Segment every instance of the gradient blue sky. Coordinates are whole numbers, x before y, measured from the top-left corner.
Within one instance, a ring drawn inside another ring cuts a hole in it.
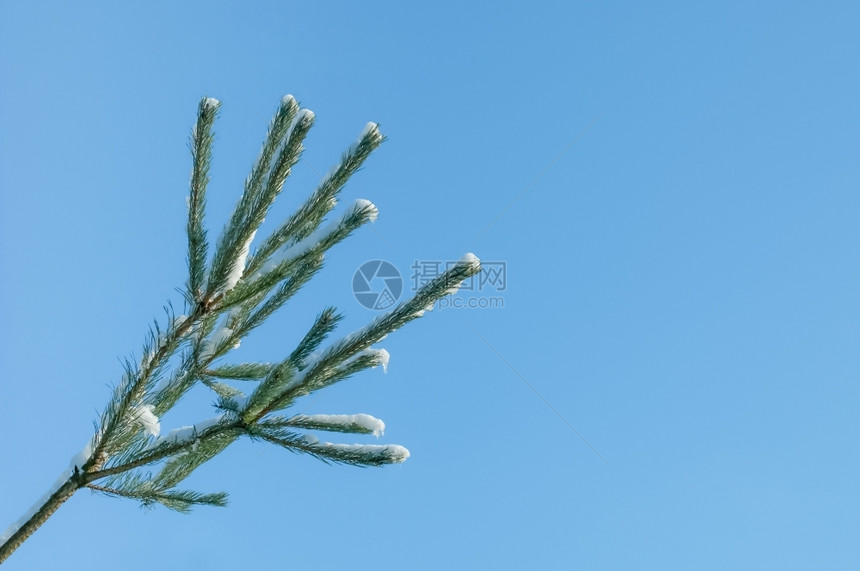
[[[371,413],[388,423],[382,442],[404,444],[413,454],[405,464],[381,469],[332,468],[310,458],[243,441],[187,481],[201,491],[228,490],[232,505],[182,516],[163,509],[142,513],[134,503],[79,492],[8,561],[11,569],[343,568],[412,569],[844,569],[860,567],[860,512],[858,434],[860,314],[860,50],[857,3],[751,2],[379,3],[32,3],[0,2],[0,306],[1,528],[18,517],[51,483],[85,441],[121,370],[119,358],[139,353],[147,325],[185,281],[184,207],[190,163],[186,145],[199,96],[223,101],[214,153],[209,220],[214,234],[228,215],[280,96],[290,92],[318,115],[304,155],[273,218],[283,218],[371,119],[390,138],[346,188],[345,198],[371,198],[380,208],[379,220],[333,252],[326,270],[277,318],[244,342],[236,358],[274,360],[289,352],[315,312],[332,302],[348,313],[344,333],[374,317],[351,297],[351,275],[364,260],[386,258],[407,274],[413,260],[455,260],[467,251],[508,265],[504,309],[436,311],[388,338],[390,372],[370,371],[302,403],[307,413]],[[207,395],[186,416],[163,420],[167,428],[209,416]],[[599,458],[553,410],[599,450]]]

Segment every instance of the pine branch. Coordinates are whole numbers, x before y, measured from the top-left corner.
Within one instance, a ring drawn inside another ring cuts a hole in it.
[[[364,328],[351,334],[328,348],[299,375],[295,376],[271,402],[257,413],[245,419],[258,420],[270,412],[288,406],[296,398],[348,377],[359,370],[382,363],[379,355],[358,355],[388,334],[419,317],[440,298],[454,292],[462,282],[480,271],[480,262],[473,254],[467,254],[452,267],[424,286],[409,300],[400,304],[390,312],[376,319]],[[348,361],[355,358],[355,364]]]
[[[202,295],[208,245],[203,224],[206,204],[205,193],[208,182],[213,138],[212,129],[220,104],[216,99],[204,98],[199,102],[197,121],[192,133],[190,144],[192,155],[192,173],[189,198],[187,231],[188,235],[188,261],[189,271],[188,294],[191,299],[199,300]]]
[[[298,378],[281,392],[276,399],[272,401],[270,411],[281,410],[291,405],[295,399],[347,379],[360,372],[386,364],[388,357],[387,351],[367,349],[341,363],[333,366],[314,364],[312,372],[308,366]]]
[[[219,507],[226,507],[228,495],[224,492],[205,494],[184,490],[162,490],[142,486],[138,489],[130,489],[114,488],[92,484],[88,484],[86,487],[110,496],[139,500],[145,508],[157,502],[170,509],[183,513],[188,513],[193,505],[205,505]]]
[[[229,308],[256,296],[265,295],[277,284],[294,274],[295,271],[314,267],[308,265],[309,261],[320,256],[326,251],[349,236],[362,225],[375,220],[378,213],[374,205],[366,201],[358,201],[345,212],[340,219],[334,221],[278,254],[272,256],[262,268],[263,274],[242,283],[225,296],[222,307]],[[248,272],[250,275],[251,268],[249,264]]]
[[[244,395],[240,390],[228,384],[204,377],[200,380],[203,384],[211,389],[222,399],[227,399],[242,398]]]
[[[174,486],[190,475],[192,471],[221,452],[238,438],[243,431],[239,428],[224,428],[215,432],[210,436],[196,438],[191,449],[186,450],[184,454],[174,456],[168,461],[154,480],[157,485],[166,489]]]
[[[272,405],[283,391],[285,387],[290,385],[294,378],[294,370],[289,362],[285,361],[280,364],[258,385],[256,389],[248,398],[246,403],[237,403],[237,407],[241,412],[242,422],[246,425],[250,425],[256,422],[272,409]]]
[[[234,319],[245,319],[279,284],[287,291],[292,292],[289,296],[282,299],[281,304],[285,303],[293,293],[310,280],[323,266],[323,255],[316,250],[308,250],[297,257],[287,261],[273,270],[255,279],[251,278],[239,284],[224,301],[224,305],[234,311]]]
[[[139,370],[134,369],[130,364],[126,363],[126,372],[121,383],[116,387],[113,397],[102,415],[101,428],[96,435],[96,444],[91,456],[82,467],[83,471],[97,470],[101,468],[112,453],[130,444],[136,431],[134,425],[134,406],[141,404],[146,389],[151,386],[152,373],[179,345],[180,340],[188,333],[203,311],[199,305],[197,310],[192,316],[173,322],[164,342],[154,349],[143,349],[147,356],[151,350],[153,355],[145,357]]]
[[[336,204],[335,198],[351,175],[358,171],[369,156],[384,140],[375,123],[368,123],[356,142],[343,156],[340,162],[329,172],[316,190],[300,209],[295,213],[259,247],[254,256],[249,260],[247,270],[249,274],[257,272],[269,258],[276,251],[289,241],[298,242],[312,233],[319,225],[325,216]]]
[[[290,418],[272,418],[259,422],[260,426],[269,427],[286,427],[347,433],[370,434],[378,437],[384,433],[385,425],[381,420],[366,414],[354,414],[352,415],[297,415]]]
[[[277,149],[286,137],[289,127],[299,108],[298,104],[292,95],[286,95],[282,99],[278,110],[270,123],[268,131],[259,156],[245,183],[246,192],[242,199],[249,200],[258,194],[269,171],[273,157]]]
[[[74,474],[59,487],[24,521],[20,523],[15,531],[0,544],[0,563],[4,562],[15,550],[55,513],[57,509],[75,493],[79,487]]]
[[[155,408],[155,414],[161,416],[175,405],[181,398],[200,378],[197,356],[197,348],[187,350],[182,357],[181,363],[167,382],[156,388],[155,393],[150,399]]]
[[[288,360],[296,369],[300,370],[304,368],[303,364],[306,358],[312,353],[317,350],[319,346],[325,339],[336,327],[339,322],[343,319],[343,315],[336,313],[335,308],[330,307],[323,310],[317,317],[311,328],[288,358]]]
[[[266,319],[290,300],[323,266],[323,255],[309,255],[304,257],[302,264],[297,267],[295,273],[281,283],[277,290],[262,303],[258,305],[254,302],[249,303],[247,311],[239,311],[236,316],[242,319],[238,328],[243,336],[263,323]],[[260,299],[266,297],[261,295]]]
[[[144,448],[129,453],[123,460],[103,468],[80,473],[79,482],[82,486],[104,478],[114,477],[142,467],[151,465],[166,459],[177,459],[198,451],[203,446],[201,453],[205,455],[206,451],[225,447],[239,436],[247,432],[247,428],[236,416],[222,413],[215,417],[198,422],[193,425],[172,430],[166,435],[159,438]],[[166,475],[172,478],[183,468],[177,462]],[[207,460],[200,455],[196,455],[189,460],[197,467]]]
[[[281,429],[271,429],[260,425],[259,430],[253,433],[253,437],[281,446],[291,451],[309,454],[326,463],[347,464],[360,467],[375,466],[404,462],[411,455],[407,449],[399,445],[387,445],[339,444],[319,441],[313,437],[300,435]]]
[[[313,123],[314,115],[307,109],[297,115],[298,106],[291,97],[282,99],[282,105],[274,119],[260,157],[246,183],[245,191],[235,209],[229,223],[225,228],[213,261],[209,284],[209,295],[214,297],[218,292],[226,293],[235,287],[245,270],[245,261],[248,255],[249,244],[281,189],[292,167],[299,159],[302,149],[302,142]],[[271,168],[266,184],[262,185],[263,173],[268,170],[274,150],[284,142],[277,159]]]
[[[385,424],[367,414],[274,416],[300,397],[343,380],[369,368],[388,365],[388,352],[372,345],[419,316],[439,298],[455,291],[461,282],[481,270],[478,259],[469,254],[448,271],[419,290],[413,297],[354,333],[320,349],[343,317],[330,307],[322,310],[298,345],[279,362],[213,365],[285,304],[322,268],[326,252],[379,215],[371,201],[357,200],[342,215],[323,225],[346,182],[385,139],[371,122],[306,201],[250,255],[252,241],[303,150],[303,142],[314,121],[313,112],[302,110],[291,96],[284,97],[270,124],[259,155],[245,183],[243,192],[220,237],[211,263],[207,268],[208,246],[204,218],[215,121],[221,103],[208,97],[201,100],[191,138],[192,171],[188,207],[188,283],[184,292],[188,315],[176,316],[171,306],[165,307],[166,323],[153,322],[139,358],[125,361],[125,373],[100,417],[90,445],[74,461],[69,473],[34,511],[22,518],[8,538],[0,538],[0,563],[49,518],[57,508],[83,486],[108,495],[135,499],[147,506],[157,503],[184,513],[194,505],[225,505],[226,493],[205,494],[174,487],[242,436],[274,443],[294,452],[309,454],[326,462],[370,467],[405,461],[410,454],[403,446],[325,443],[296,430],[382,435]],[[218,416],[161,434],[161,419],[199,382],[216,392]],[[248,396],[231,384],[235,380],[246,382]]]
[[[274,365],[266,363],[242,363],[244,364],[225,365],[212,369],[208,369],[203,373],[209,377],[238,380],[257,380],[264,377],[271,372]]]
[[[228,502],[228,494],[225,492],[218,492],[205,494],[189,490],[169,490],[165,491],[155,491],[145,497],[141,498],[143,505],[147,507],[156,502],[161,504],[168,508],[181,513],[188,513],[193,506],[198,505],[202,505],[214,507],[225,507]]]

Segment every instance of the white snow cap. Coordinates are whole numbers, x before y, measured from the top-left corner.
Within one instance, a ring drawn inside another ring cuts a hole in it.
[[[480,259],[472,253],[467,253],[458,260],[458,263],[468,265],[474,268],[480,268]]]
[[[251,244],[256,234],[256,230],[250,234],[250,235],[242,247],[237,257],[236,262],[229,275],[222,291],[224,293],[225,293],[233,289],[240,280],[244,272],[245,267]]]
[[[233,331],[231,328],[225,327],[221,327],[211,335],[209,342],[214,346],[216,346],[221,343],[231,335],[232,335]]]
[[[388,351],[384,349],[375,349],[371,348],[365,350],[361,352],[362,355],[366,355],[377,358],[379,365],[383,366],[383,371],[387,373],[387,369],[390,359],[390,355]]]
[[[196,439],[198,435],[208,428],[217,424],[227,416],[223,413],[196,423],[194,425],[186,426],[170,430],[167,434],[158,438],[149,448],[152,448],[161,443],[166,441],[179,443],[189,441]]]
[[[377,355],[384,372],[387,373],[387,370],[390,359],[390,355],[388,351],[384,349],[377,350]]]
[[[435,307],[435,301],[429,304],[423,308],[415,312],[414,315],[419,318],[424,316],[425,312],[429,311],[433,311]]]
[[[381,133],[378,130],[378,125],[373,122],[369,122],[364,127],[359,136],[351,146],[349,152],[349,153],[353,153],[360,144],[363,141],[368,138],[375,142],[381,141],[382,137]],[[323,181],[326,181],[332,178],[343,166],[342,160],[332,166],[323,177]]]
[[[92,453],[93,447],[93,439],[91,439],[84,448],[70,459],[69,466],[69,470],[73,471],[75,467],[81,468],[89,459]]]
[[[134,419],[141,423],[144,430],[152,436],[157,437],[160,435],[160,423],[158,418],[154,413],[154,405],[145,405],[134,408]]]
[[[208,359],[219,345],[230,336],[233,334],[233,330],[225,326],[222,326],[215,331],[208,340],[204,341],[204,344],[201,350],[200,356],[201,360]],[[241,341],[237,340],[233,346],[234,349],[239,347]]]
[[[210,109],[216,107],[220,105],[220,101],[216,99],[211,97],[207,97],[204,101],[204,106],[208,109]]]
[[[368,122],[363,129],[359,136],[359,140],[363,139],[369,135],[371,135],[375,138],[381,136],[378,130],[378,124],[374,122]]]
[[[290,102],[296,102],[295,97],[291,94],[285,94],[281,99],[281,104],[282,106],[286,106],[290,104]]]
[[[367,209],[369,210],[369,220],[374,223],[378,217],[378,209],[371,201],[364,199],[357,199],[354,204],[354,210],[357,211]]]
[[[312,120],[315,118],[315,114],[312,110],[304,108],[300,110],[296,117],[295,122],[296,124],[302,120],[306,118],[308,120]]]

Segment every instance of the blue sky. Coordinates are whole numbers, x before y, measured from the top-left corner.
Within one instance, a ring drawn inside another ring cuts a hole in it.
[[[76,495],[6,563],[9,569],[153,568],[264,566],[319,568],[675,569],[854,568],[860,565],[858,472],[860,293],[860,88],[855,3],[734,2],[402,4],[398,3],[43,3],[3,2],[0,10],[0,254],[0,428],[3,432],[0,519],[12,522],[43,492],[86,440],[127,355],[139,354],[146,327],[186,279],[184,220],[190,158],[186,146],[198,100],[204,94],[221,99],[210,188],[209,230],[216,234],[232,208],[280,96],[290,92],[317,114],[316,125],[273,218],[284,218],[370,120],[390,138],[345,189],[345,198],[371,198],[380,209],[379,221],[333,251],[325,270],[285,311],[244,342],[235,359],[275,360],[290,352],[311,316],[330,303],[348,313],[341,332],[355,329],[376,315],[354,301],[352,275],[365,260],[388,259],[408,278],[413,260],[454,261],[467,251],[507,265],[504,308],[438,310],[383,341],[392,356],[388,373],[370,371],[299,404],[308,413],[370,413],[388,424],[381,442],[405,444],[413,455],[405,464],[376,470],[333,466],[258,444],[239,443],[191,477],[187,484],[202,491],[229,490],[231,506],[184,515],[84,493]],[[208,417],[210,397],[201,392],[187,413]],[[180,426],[199,419],[180,417],[163,421]]]

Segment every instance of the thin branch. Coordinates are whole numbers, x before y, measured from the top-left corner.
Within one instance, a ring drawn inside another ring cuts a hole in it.
[[[4,561],[27,539],[50,518],[53,513],[81,487],[77,474],[74,474],[64,483],[37,509],[35,513],[24,522],[0,547],[0,564]]]

